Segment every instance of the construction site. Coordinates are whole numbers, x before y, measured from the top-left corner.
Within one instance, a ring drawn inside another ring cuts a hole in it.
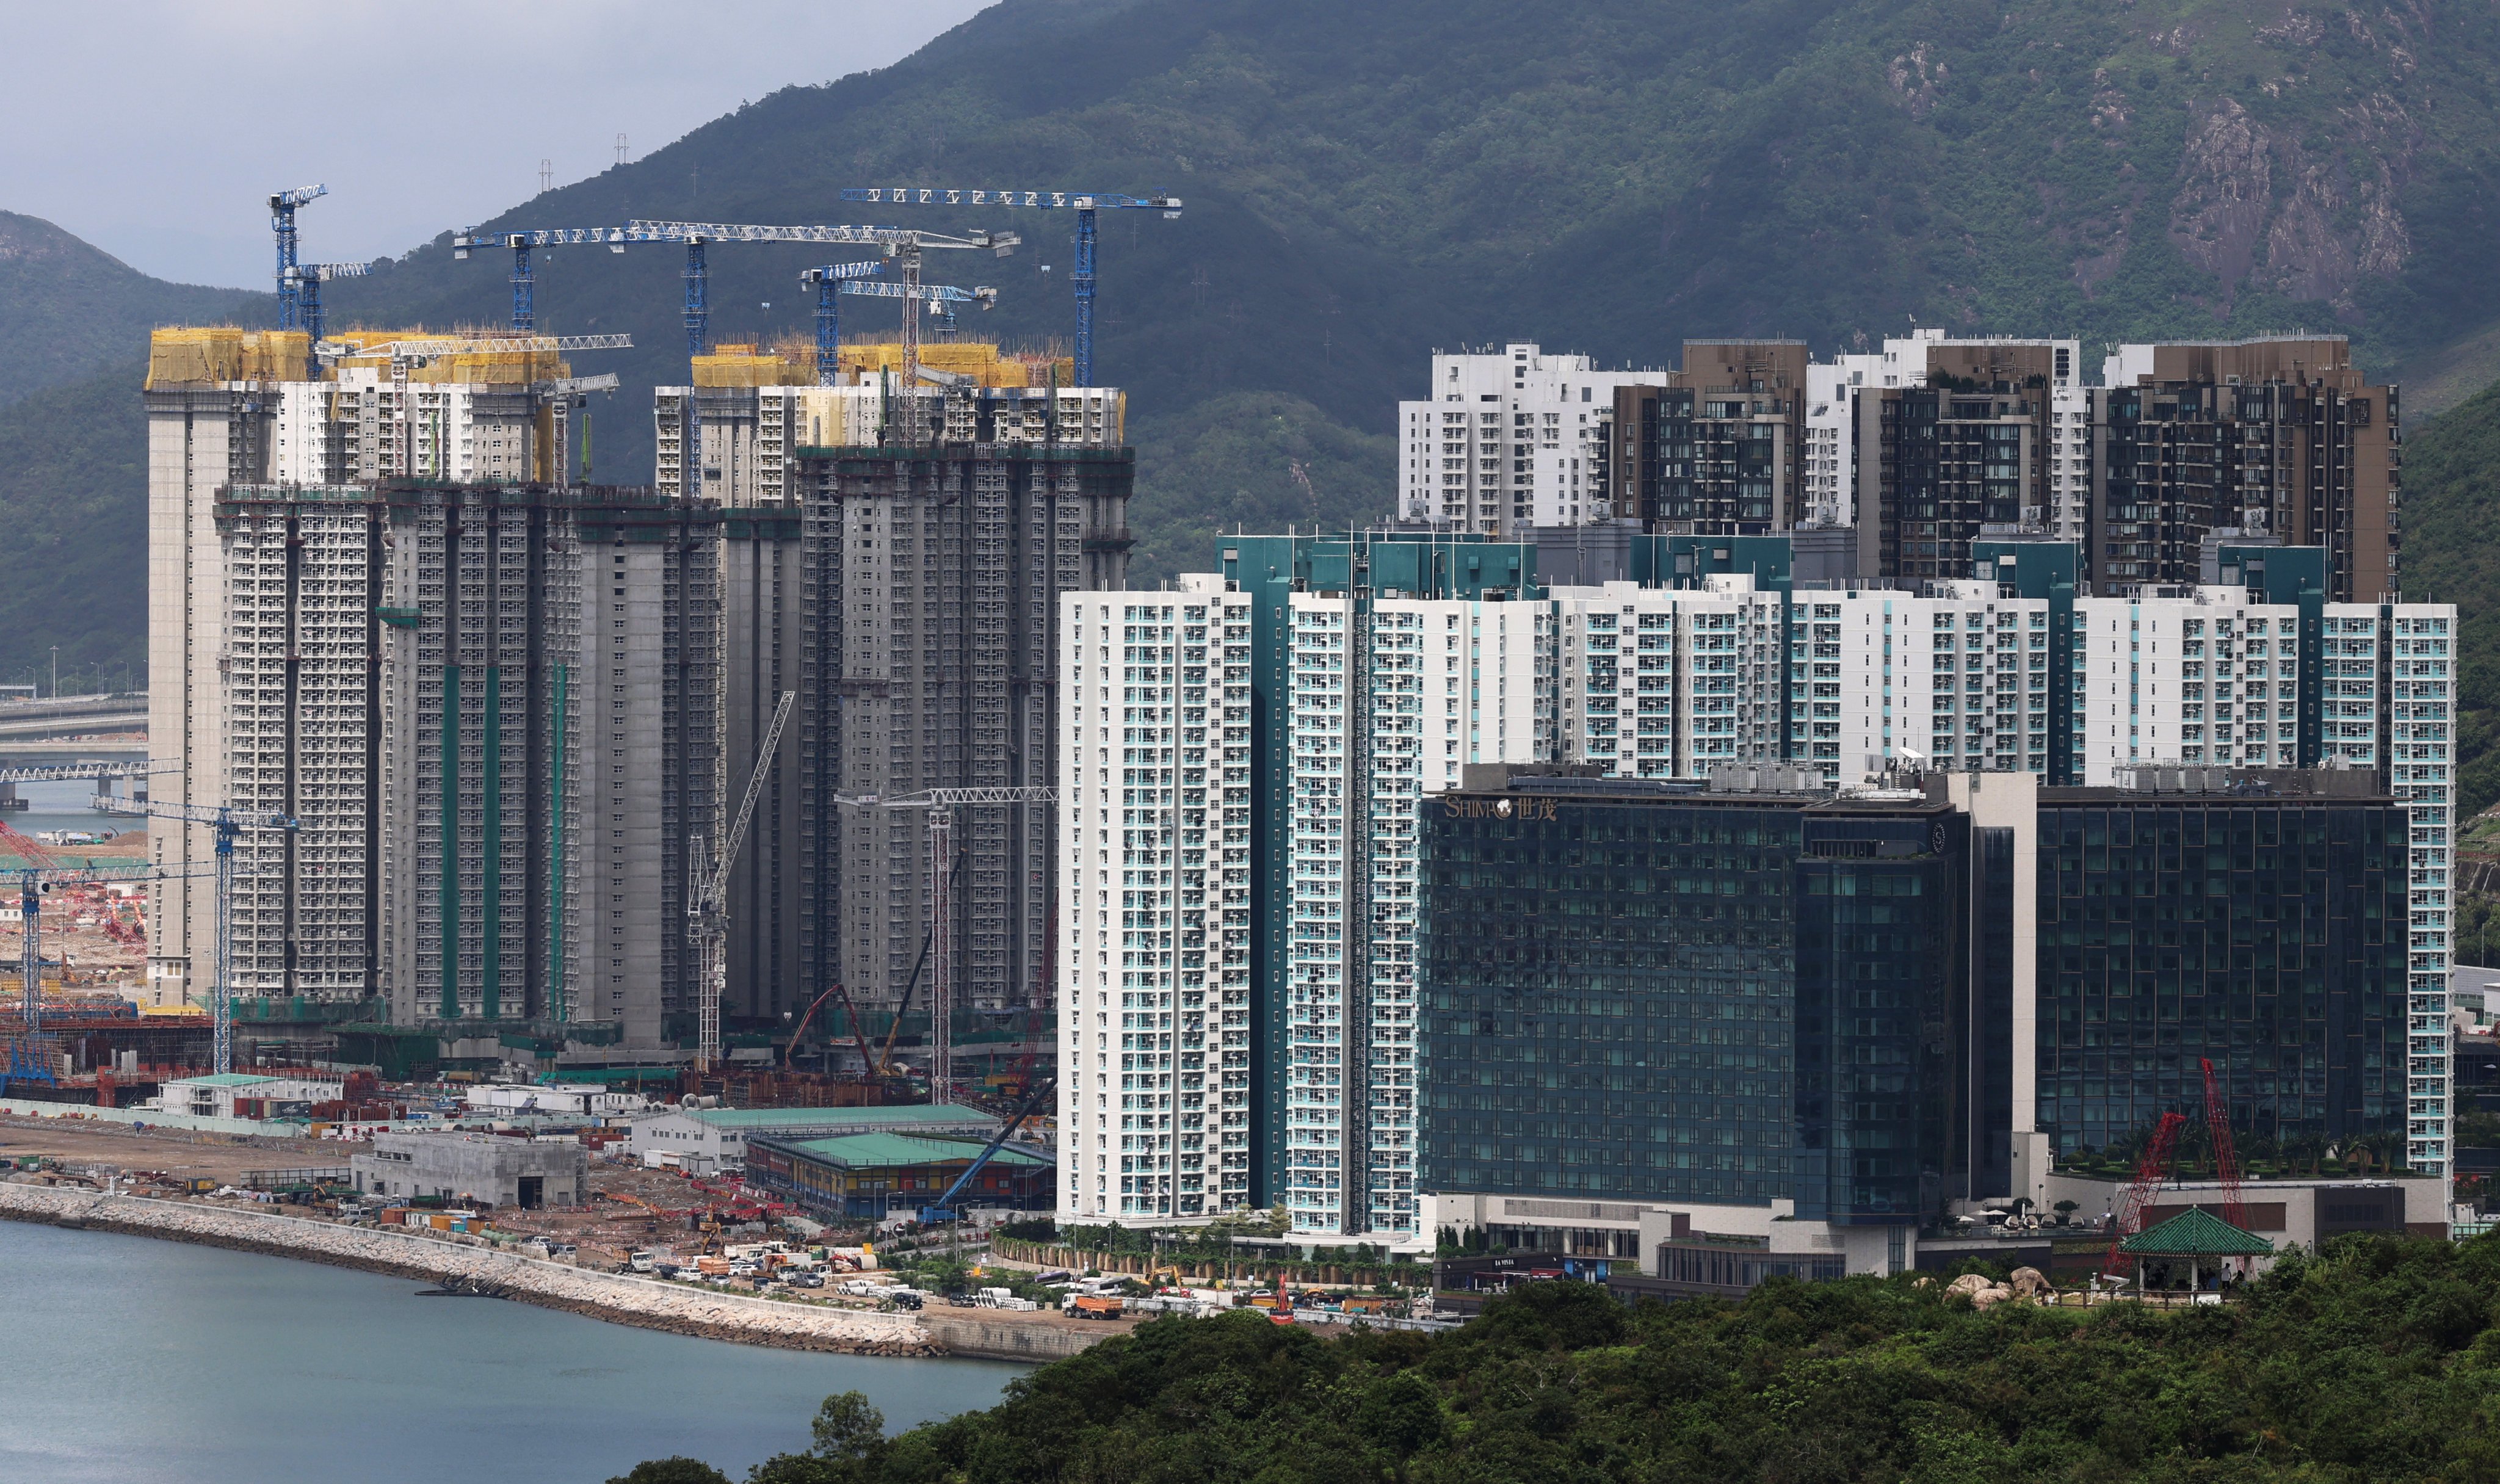
[[[924,255],[1006,256],[1018,232],[667,222],[456,236],[455,254],[510,255],[508,326],[334,328],[323,291],[365,268],[304,260],[296,221],[325,186],[273,193],[279,323],[160,329],[148,357],[151,689],[97,768],[98,829],[58,844],[0,828],[18,883],[0,1102],[112,1124],[72,1140],[169,1142],[178,1151],[112,1164],[197,1180],[249,1174],[218,1139],[247,1138],[299,1171],[379,1135],[477,1127],[465,1095],[489,1082],[635,1102],[641,1108],[986,1110],[1044,1151],[1057,1039],[1053,662],[1059,593],[1124,586],[1128,552],[1126,396],[1094,379],[1095,239],[1101,211],[1177,215],[1176,198],[1061,192],[914,192],[912,204],[1061,215],[1076,232],[1072,336],[1026,347],[968,339],[963,319],[997,303],[997,289],[926,281]],[[555,247],[683,251],[686,379],[653,397],[659,454],[646,487],[590,483],[590,408],[618,379],[573,363],[631,345],[623,336],[547,334],[537,317],[534,254]],[[598,1160],[583,1211],[512,1217],[590,1251],[770,1217],[773,1201]],[[712,344],[707,255],[751,243],[819,243],[813,342]],[[843,338],[842,312],[883,299],[899,312],[899,334]],[[842,1151],[810,1147],[806,1179],[858,1188]],[[1049,1164],[992,1183],[1047,1204]],[[912,1189],[929,1177],[882,1171],[871,1184]],[[569,1138],[534,1112],[515,1133]]]

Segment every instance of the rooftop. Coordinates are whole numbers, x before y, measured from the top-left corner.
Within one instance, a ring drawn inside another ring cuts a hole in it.
[[[980,1126],[985,1132],[995,1127],[999,1119],[976,1108],[942,1105],[929,1105],[848,1107],[669,1109],[716,1129],[727,1131],[817,1129],[871,1131],[932,1126]]]
[[[912,1137],[890,1133],[872,1133],[809,1140],[789,1146],[816,1160],[847,1168],[897,1167],[959,1161],[969,1162],[977,1156],[986,1140]],[[1003,1146],[992,1157],[991,1164],[1047,1168],[1052,1161]]]
[[[252,1073],[226,1072],[173,1079],[181,1086],[242,1087],[273,1082],[280,1079]]]
[[[2275,1250],[2272,1242],[2231,1225],[2196,1206],[2155,1227],[2125,1239],[2121,1245],[2122,1253],[2154,1256],[2242,1256],[2270,1255]]]

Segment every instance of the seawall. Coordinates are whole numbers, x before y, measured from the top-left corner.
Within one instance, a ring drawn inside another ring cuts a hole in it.
[[[919,1356],[953,1354],[1042,1363],[1072,1354],[1108,1336],[1059,1326],[1018,1324],[982,1312],[887,1313],[702,1291],[661,1280],[598,1272],[445,1239],[268,1212],[0,1181],[0,1218],[192,1242],[425,1280],[623,1324],[733,1342],[870,1355]]]

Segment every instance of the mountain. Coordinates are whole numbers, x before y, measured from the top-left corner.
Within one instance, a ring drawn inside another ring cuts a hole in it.
[[[1378,515],[1390,499],[1392,402],[1418,389],[1431,348],[1515,336],[1648,365],[1672,360],[1687,334],[1799,335],[1825,350],[1919,322],[2007,333],[2071,332],[2090,341],[2339,326],[2380,369],[2431,353],[2500,318],[2500,280],[2482,271],[2500,130],[2500,22],[2485,5],[2421,3],[2365,12],[2274,0],[2153,0],[2087,7],[2056,0],[1735,0],[1699,16],[1643,0],[1596,0],[1535,14],[1487,0],[1391,0],[1352,7],[1299,0],[1009,0],[884,72],[773,94],[642,160],[538,199],[488,227],[662,218],[1018,227],[1028,246],[1011,260],[933,253],[933,276],[998,283],[1003,301],[979,331],[1031,339],[1069,333],[1064,214],[844,207],[840,187],[875,183],[1103,187],[1182,194],[1183,219],[1105,213],[1098,362],[1102,379],[1128,386],[1140,448],[1140,576],[1205,562],[1213,511],[1256,523]],[[618,368],[638,382],[683,373],[675,253],[543,252],[543,321],[570,331],[632,329],[641,346]],[[720,246],[710,251],[716,339],[806,334],[802,248]],[[333,303],[478,320],[502,311],[502,255],[454,265],[437,245],[380,278],[338,286]],[[632,471],[647,460],[649,431],[627,396],[603,445]]]
[[[542,196],[482,226],[600,226],[632,217],[1014,228],[1027,240],[1015,256],[933,252],[930,278],[1003,290],[974,332],[1028,343],[1070,333],[1067,214],[845,206],[842,187],[892,183],[1174,192],[1185,214],[1104,214],[1097,379],[1128,388],[1138,474],[1139,580],[1208,563],[1215,530],[1375,518],[1391,505],[1394,400],[1419,392],[1431,349],[1516,337],[1637,364],[1672,363],[1686,335],[1797,335],[1824,352],[1918,324],[2101,341],[2335,327],[2351,334],[2371,368],[2432,367],[2454,401],[2500,364],[2500,278],[2484,271],[2500,176],[2500,16],[2479,0],[2411,0],[2364,10],[2294,0],[1728,0],[1707,10],[1617,0],[1530,9],[1486,0],[1005,0],[889,69],[772,94],[639,161]],[[678,251],[575,247],[538,253],[540,326],[567,333],[632,332],[638,350],[576,358],[578,371],[617,370],[625,389],[594,410],[602,478],[648,478],[648,386],[684,378]],[[494,324],[509,314],[504,252],[454,262],[443,238],[328,292],[333,324]],[[714,340],[806,336],[803,267],[861,252],[725,243],[708,249]],[[845,303],[845,332],[892,334],[893,311]]]
[[[103,664],[108,685],[118,687],[125,665],[133,678],[145,678],[147,659],[146,420],[137,390],[147,368],[143,359],[121,363],[69,384],[46,387],[0,408],[0,511],[6,511],[7,585],[0,589],[0,683],[50,682],[49,664],[57,645],[63,690],[81,689],[77,673]]]
[[[2460,821],[2500,800],[2500,547],[2491,534],[2500,528],[2500,384],[2494,384],[2408,436],[2404,468],[2404,591],[2409,600],[2457,603],[2460,622],[2457,707],[2457,814]]]
[[[266,314],[270,296],[235,289],[165,282],[141,273],[49,222],[0,210],[0,406],[19,400],[37,389],[83,379],[105,367],[144,354],[147,331],[157,324],[208,322]]]

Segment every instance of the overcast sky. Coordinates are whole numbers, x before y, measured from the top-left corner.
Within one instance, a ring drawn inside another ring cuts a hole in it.
[[[619,133],[637,159],[747,100],[891,63],[985,7],[987,0],[705,0],[665,4],[652,0],[225,0],[185,4],[118,0],[109,4],[11,5],[0,61],[0,208],[47,218],[150,275],[181,281],[270,288],[272,249],[264,198],[273,191],[321,181],[331,192],[301,214],[308,261],[363,261],[407,250],[443,231],[472,224],[538,193],[542,158],[561,185],[614,164]]]

